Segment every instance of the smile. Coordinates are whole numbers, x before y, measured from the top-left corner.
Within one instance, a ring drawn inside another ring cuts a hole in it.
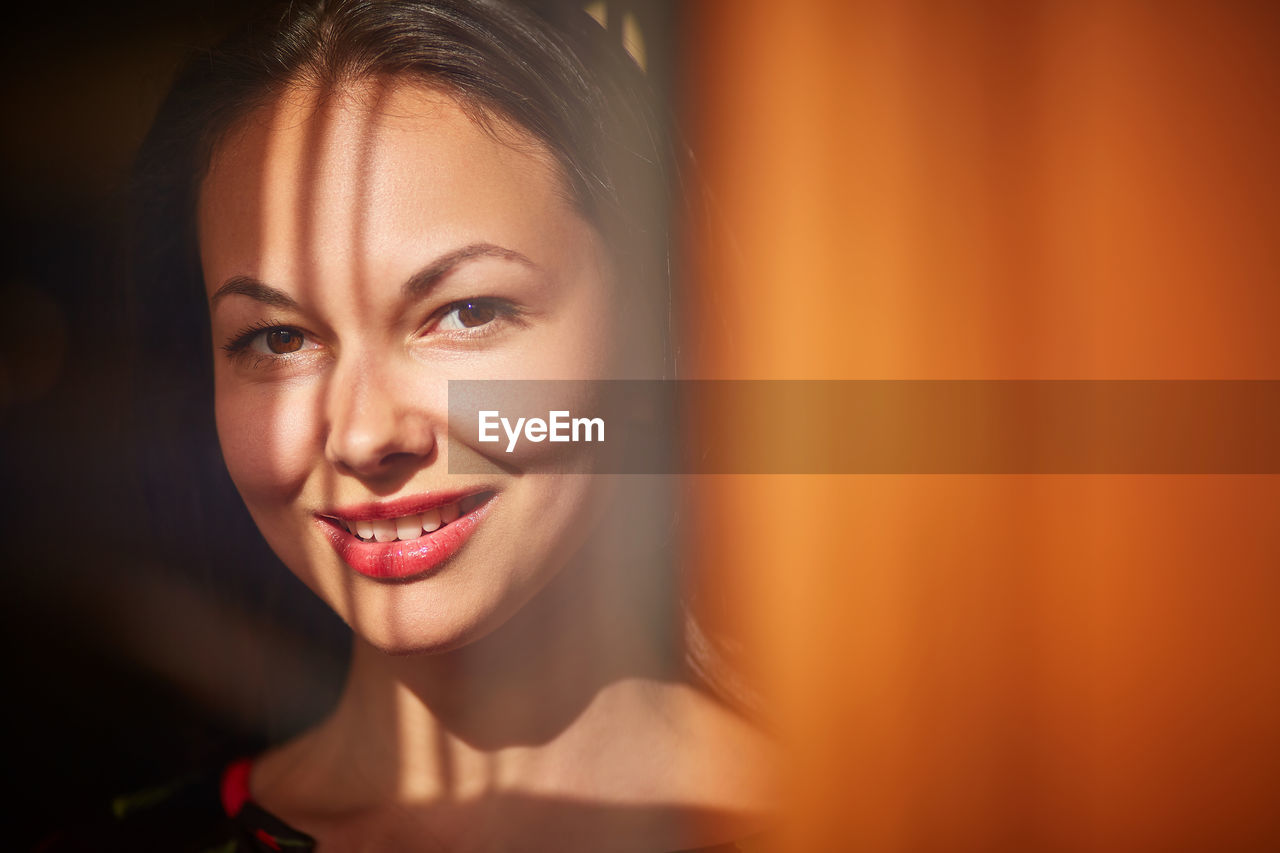
[[[414,513],[394,518],[372,518],[362,519],[338,518],[332,519],[362,542],[413,541],[456,521],[481,503],[487,498],[487,494],[469,496],[457,501],[431,508],[421,513]]]
[[[432,573],[462,548],[493,503],[494,491],[482,491],[460,496],[441,496],[403,499],[384,504],[369,504],[318,515],[317,522],[341,559],[356,572],[373,579],[397,581],[415,579]]]

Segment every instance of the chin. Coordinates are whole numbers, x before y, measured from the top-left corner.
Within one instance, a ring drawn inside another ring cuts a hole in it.
[[[388,656],[433,655],[447,654],[469,645],[498,629],[506,620],[506,607],[490,608],[481,601],[468,601],[464,598],[434,595],[428,587],[414,588],[410,585],[378,585],[372,588],[359,589],[347,602],[328,601],[350,627],[358,640]]]
[[[376,638],[362,637],[366,642],[379,652],[390,657],[436,656],[448,653],[466,645],[465,641],[451,644],[435,644],[407,641],[388,640],[384,638]]]
[[[422,618],[405,617],[400,614],[384,612],[379,618],[345,618],[357,640],[388,656],[437,655],[448,653],[468,645],[485,632],[477,631],[474,626],[443,623],[439,620],[432,620],[432,624],[423,624]]]
[[[430,635],[424,635],[424,632],[407,629],[398,630],[393,626],[387,626],[381,630],[373,631],[367,630],[355,631],[357,638],[383,654],[394,657],[421,656],[432,656],[450,653],[471,644],[475,638],[468,633],[443,634],[435,631]]]

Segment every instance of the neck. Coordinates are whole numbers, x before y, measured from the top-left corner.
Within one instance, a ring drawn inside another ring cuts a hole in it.
[[[317,733],[330,745],[325,751],[344,768],[361,767],[356,776],[381,798],[457,796],[496,786],[516,786],[535,778],[547,783],[560,771],[577,772],[589,758],[596,739],[615,737],[614,728],[626,725],[626,714],[617,712],[618,701],[644,700],[646,683],[673,678],[670,650],[654,642],[654,610],[636,601],[635,574],[653,566],[602,570],[582,559],[566,567],[545,589],[496,631],[455,651],[439,655],[391,656],[356,638],[347,683],[337,709]],[[610,711],[594,713],[603,703]]]

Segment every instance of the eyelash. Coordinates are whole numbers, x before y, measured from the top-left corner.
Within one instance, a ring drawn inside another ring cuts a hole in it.
[[[271,320],[259,320],[235,332],[221,347],[233,360],[244,360],[253,357],[252,367],[267,366],[280,363],[281,355],[251,352],[249,348],[255,339],[263,332],[278,329],[293,331],[302,334],[296,327]]]
[[[524,326],[524,310],[508,300],[490,297],[462,299],[452,302],[435,311],[424,324],[424,328],[438,326],[451,313],[466,307],[483,307],[494,311],[494,320],[478,326],[460,329],[446,330],[444,333],[473,339],[495,333],[499,330],[502,322],[511,322],[518,326]]]
[[[479,326],[461,329],[447,330],[446,334],[474,339],[494,333],[500,321],[512,322],[518,325],[524,325],[524,311],[518,306],[504,299],[484,297],[458,300],[443,306],[430,316],[424,326],[438,326],[443,319],[454,311],[467,307],[481,306],[494,310],[494,320]],[[298,327],[269,319],[257,321],[235,332],[221,347],[233,360],[241,360],[253,356],[253,367],[282,363],[290,354],[277,354],[255,353],[249,349],[255,339],[264,332],[280,329],[295,332],[305,339],[309,336]]]

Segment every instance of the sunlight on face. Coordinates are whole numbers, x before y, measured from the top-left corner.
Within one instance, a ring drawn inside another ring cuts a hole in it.
[[[507,468],[485,475],[448,475],[448,455],[494,455],[496,447],[451,433],[446,413],[448,379],[596,379],[616,375],[618,331],[612,273],[597,232],[575,211],[551,156],[528,136],[498,122],[492,133],[473,122],[450,96],[412,83],[365,84],[334,93],[292,92],[240,122],[218,146],[199,198],[199,242],[211,315],[218,433],[229,472],[266,540],[287,565],[366,639],[389,652],[444,650],[469,642],[501,624],[552,577],[578,542],[593,478]]]

